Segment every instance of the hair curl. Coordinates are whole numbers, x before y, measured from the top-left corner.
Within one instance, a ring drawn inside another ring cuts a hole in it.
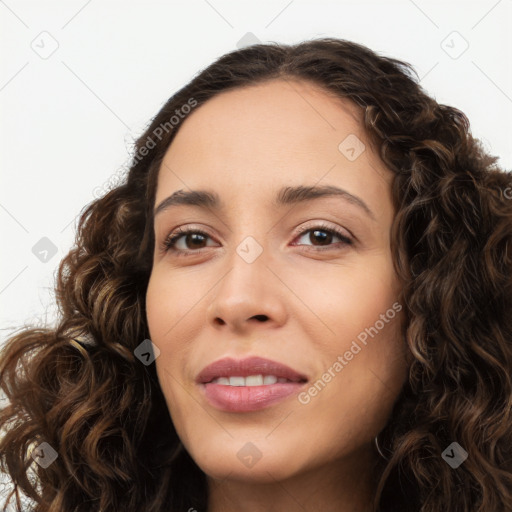
[[[393,172],[392,193],[396,213],[391,230],[391,247],[396,271],[404,284],[401,299],[406,316],[402,331],[411,355],[409,374],[382,435],[389,460],[382,463],[374,506],[376,511],[465,512],[498,512],[512,509],[512,200],[504,191],[511,190],[510,173],[503,171],[470,133],[468,118],[458,109],[439,104],[425,93],[409,63],[378,55],[366,47],[344,40],[324,38],[293,45],[260,44],[234,51],[219,58],[169,99],[135,144],[138,155],[156,129],[166,123],[176,110],[193,97],[199,106],[219,93],[275,79],[308,80],[335,97],[349,99],[360,107],[366,131],[384,164]],[[0,441],[1,465],[15,484],[12,491],[20,511],[19,489],[35,502],[34,512],[147,511],[207,509],[206,477],[182,447],[174,428],[153,365],[143,366],[132,352],[149,334],[145,312],[145,294],[151,270],[154,244],[153,211],[158,171],[165,153],[180,126],[166,132],[144,158],[134,158],[124,182],[87,206],[80,217],[74,246],[60,264],[55,290],[61,320],[56,328],[31,328],[12,336],[2,349],[0,364],[1,386],[10,401],[0,412],[0,422],[5,433]],[[55,462],[45,469],[31,463],[30,447],[46,441],[59,453]],[[468,459],[455,470],[440,455],[455,440],[468,452]],[[84,358],[69,341],[79,333],[90,335],[97,343]]]

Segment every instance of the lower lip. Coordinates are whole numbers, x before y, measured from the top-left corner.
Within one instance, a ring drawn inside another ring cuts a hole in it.
[[[201,384],[201,386],[206,397],[210,404],[219,409],[231,412],[247,412],[259,410],[267,407],[286,398],[291,395],[296,394],[305,383],[287,382],[285,383],[277,383],[269,385],[253,386],[231,386],[212,383]]]

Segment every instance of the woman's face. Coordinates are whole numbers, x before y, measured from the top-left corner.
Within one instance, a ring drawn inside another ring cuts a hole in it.
[[[371,150],[354,103],[334,99],[318,88],[306,82],[275,80],[257,86],[225,92],[197,108],[183,122],[160,167],[155,207],[174,194],[175,200],[155,216],[155,258],[147,292],[147,315],[151,339],[161,352],[155,362],[159,381],[178,435],[195,462],[211,477],[267,481],[287,478],[369,452],[374,436],[384,427],[406,377],[404,342],[399,335],[400,285],[394,272],[390,248],[390,231],[393,215],[390,186],[392,176]],[[178,233],[173,247],[164,253],[163,242],[179,228],[193,232],[187,236]],[[204,195],[188,196],[192,191],[209,192],[219,202],[198,201]],[[204,372],[204,368],[226,357],[232,360]],[[335,187],[345,192],[324,194],[323,187]],[[255,357],[270,361],[249,360]]]

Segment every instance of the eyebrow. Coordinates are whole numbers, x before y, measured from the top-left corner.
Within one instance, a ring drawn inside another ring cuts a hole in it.
[[[319,198],[328,197],[339,197],[359,207],[371,218],[376,221],[375,215],[363,200],[343,189],[332,185],[316,186],[301,186],[291,187],[283,187],[278,193],[272,202],[272,206],[279,207],[289,205],[302,203]],[[154,210],[154,218],[160,213],[174,206],[183,205],[194,206],[199,208],[221,210],[225,209],[225,205],[217,193],[205,190],[194,190],[190,191],[178,190],[161,202]]]

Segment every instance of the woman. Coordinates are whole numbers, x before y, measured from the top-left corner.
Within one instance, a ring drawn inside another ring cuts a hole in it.
[[[12,337],[2,351],[1,384],[11,403],[0,412],[5,433],[0,443],[4,471],[36,503],[35,511],[227,511],[236,510],[437,511],[498,512],[512,509],[512,355],[511,274],[512,204],[507,195],[511,178],[470,134],[468,119],[457,109],[435,103],[416,82],[407,63],[383,57],[358,44],[338,39],[318,39],[290,46],[274,44],[251,46],[221,57],[170,98],[138,141],[126,182],[90,204],[80,219],[76,244],[60,265],[56,291],[63,318],[56,329],[28,329]]]

